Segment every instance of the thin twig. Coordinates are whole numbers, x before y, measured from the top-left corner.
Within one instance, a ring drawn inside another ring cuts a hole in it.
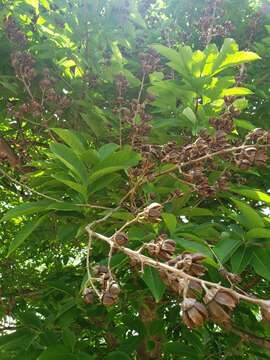
[[[60,203],[64,203],[65,202],[61,200],[42,193],[17,180],[11,176],[2,169],[0,167],[0,173],[9,180],[13,183],[14,183],[34,194],[38,195],[44,198]],[[99,205],[91,204],[72,203],[72,205],[80,207],[92,208],[95,209],[108,210],[112,210],[114,211],[115,209]]]

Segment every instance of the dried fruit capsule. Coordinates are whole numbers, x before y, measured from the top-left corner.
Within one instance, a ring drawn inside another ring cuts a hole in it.
[[[104,306],[109,306],[107,307],[114,305],[116,302],[116,297],[115,297],[109,292],[105,292],[102,298],[102,302]]]
[[[183,311],[183,315],[182,315],[184,323],[190,328],[201,326],[207,318],[207,311],[206,307],[195,299],[191,298],[186,298],[181,305],[181,307]]]
[[[148,220],[150,222],[159,222],[160,220],[161,213],[162,209],[163,208],[161,204],[157,203],[152,203],[144,209],[142,219]]]
[[[110,284],[108,292],[115,297],[119,295],[120,291],[121,291],[119,285],[114,281]]]
[[[84,289],[83,295],[83,299],[86,304],[92,304],[94,301],[94,293],[92,289],[91,288],[88,288]]]
[[[113,238],[114,242],[120,246],[121,246],[125,245],[128,241],[128,236],[123,232],[118,232],[120,233],[116,233]]]

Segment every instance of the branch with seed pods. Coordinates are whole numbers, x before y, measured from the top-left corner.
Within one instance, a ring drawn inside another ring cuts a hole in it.
[[[201,326],[208,319],[222,325],[230,323],[231,315],[232,311],[241,300],[260,306],[263,319],[270,322],[270,300],[263,300],[250,295],[239,293],[232,288],[228,288],[201,278],[207,272],[207,268],[200,263],[207,258],[205,255],[198,253],[192,253],[184,252],[173,258],[176,245],[174,241],[163,236],[159,236],[157,240],[146,244],[141,248],[136,251],[124,246],[128,241],[128,235],[122,231],[131,224],[136,222],[143,223],[153,223],[161,221],[162,204],[152,203],[141,212],[132,220],[128,222],[117,231],[110,237],[105,236],[94,231],[88,226],[86,227],[89,237],[98,239],[107,243],[111,249],[115,249],[125,254],[131,259],[133,263],[141,264],[142,268],[147,265],[158,270],[161,278],[167,287],[183,299],[181,305],[181,313],[184,323],[190,328]],[[111,306],[117,302],[120,291],[119,286],[113,277],[111,270],[105,266],[97,266],[95,270],[96,279],[92,279],[92,281],[98,281],[101,285],[101,291],[94,290],[98,295],[99,298],[105,306]],[[84,298],[86,303],[92,303],[94,299],[93,289],[87,287],[84,291]],[[147,250],[154,258],[142,254],[143,250]]]
[[[120,292],[120,288],[112,273],[110,265],[113,252],[118,250],[125,254],[136,264],[140,265],[142,271],[146,265],[157,269],[165,285],[172,291],[183,298],[181,306],[181,314],[184,322],[190,328],[202,325],[207,318],[219,324],[226,324],[230,322],[232,311],[241,299],[260,306],[262,315],[265,320],[270,321],[270,300],[262,300],[246,294],[239,289],[240,293],[233,288],[233,284],[238,277],[234,274],[225,271],[225,277],[221,270],[219,274],[231,282],[231,289],[218,284],[200,278],[207,272],[207,268],[200,263],[207,257],[199,253],[194,254],[185,252],[173,258],[176,247],[174,240],[168,239],[166,235],[160,235],[156,240],[146,244],[136,251],[125,246],[128,241],[128,235],[123,231],[130,225],[136,223],[153,223],[161,221],[162,204],[153,203],[142,210],[131,220],[127,222],[109,238],[94,231],[93,227],[109,218],[115,210],[119,209],[124,200],[131,196],[147,181],[153,180],[158,177],[179,170],[181,175],[187,178],[189,184],[193,185],[201,195],[212,196],[215,192],[215,187],[209,185],[205,170],[217,156],[222,159],[230,161],[244,171],[253,165],[258,166],[265,165],[267,158],[267,149],[270,145],[270,134],[263,129],[255,129],[246,136],[244,143],[237,146],[227,143],[226,134],[232,130],[231,118],[226,115],[220,123],[215,119],[211,119],[211,124],[217,129],[213,137],[203,132],[193,144],[188,145],[183,148],[179,148],[174,144],[168,144],[158,149],[154,149],[155,156],[164,163],[168,162],[173,164],[170,168],[158,173],[146,173],[138,174],[133,186],[120,202],[118,206],[102,218],[93,222],[86,227],[89,237],[86,266],[88,277],[84,292],[84,299],[86,303],[93,303],[95,294],[105,306],[110,306],[116,303]],[[108,243],[110,247],[108,258],[108,266],[96,266],[92,275],[90,271],[90,256],[93,237]],[[217,187],[224,191],[227,187],[226,169],[221,172]],[[151,256],[143,255],[144,250]],[[173,195],[182,196],[181,192]]]

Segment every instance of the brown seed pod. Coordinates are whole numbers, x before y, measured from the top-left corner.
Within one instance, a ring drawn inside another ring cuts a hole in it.
[[[121,246],[125,245],[128,241],[128,236],[123,232],[119,232],[115,234],[113,238],[113,241],[120,246]]]
[[[117,300],[118,299],[109,292],[105,292],[102,297],[102,301],[103,305],[107,306],[107,307],[111,306],[115,304]]]
[[[120,291],[121,291],[119,285],[114,281],[110,284],[109,289],[110,290],[108,290],[111,295],[115,297],[119,295]]]
[[[195,281],[196,280],[193,280],[189,281],[187,292],[187,297],[192,298],[197,298],[198,295],[202,293],[202,287],[199,282]]]
[[[207,273],[207,268],[204,266],[200,264],[192,264],[189,270],[189,274],[191,274],[193,276],[199,277],[204,275],[205,273],[206,271]]]
[[[183,312],[182,316],[184,323],[188,326],[186,327],[192,328],[201,326],[207,318],[207,316],[208,316],[206,307],[195,299],[191,298],[185,298],[181,305],[181,308]]]
[[[173,255],[174,252],[176,248],[176,244],[174,240],[168,239],[167,239],[163,241],[161,245],[161,250],[162,250],[169,254],[170,256]]]
[[[209,303],[207,307],[210,316],[213,321],[219,323],[229,322],[230,321],[230,317],[228,313],[224,310],[222,306],[217,303],[216,301],[213,301]]]
[[[260,128],[257,128],[255,129],[249,133],[247,134],[246,139],[255,141],[262,137],[265,133],[265,130]]]
[[[257,167],[264,166],[265,166],[268,158],[266,151],[263,149],[259,149],[256,153],[254,161],[254,165],[259,166]]]
[[[229,290],[221,289],[217,289],[211,288],[213,289],[208,290],[203,299],[206,304],[207,304],[210,316],[216,322],[227,322],[231,319],[229,315],[226,311],[226,307],[229,310],[233,310],[238,303],[239,300],[236,294],[228,289]]]
[[[90,288],[85,288],[83,294],[83,299],[86,304],[92,304],[94,301],[94,293],[92,289]]]
[[[161,204],[157,203],[152,203],[144,209],[143,213],[142,220],[146,220],[153,223],[154,222],[160,222],[161,220],[160,218],[163,206]]]
[[[241,276],[237,274],[232,273],[227,271],[227,270],[223,268],[219,270],[219,272],[220,276],[221,276],[225,279],[233,283],[240,283],[242,280]]]

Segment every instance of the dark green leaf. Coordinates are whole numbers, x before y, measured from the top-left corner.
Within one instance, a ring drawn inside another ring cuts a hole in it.
[[[155,298],[156,302],[160,301],[163,295],[165,290],[165,286],[161,279],[157,270],[151,267],[148,266],[144,268],[144,272],[142,276],[143,279]]]

